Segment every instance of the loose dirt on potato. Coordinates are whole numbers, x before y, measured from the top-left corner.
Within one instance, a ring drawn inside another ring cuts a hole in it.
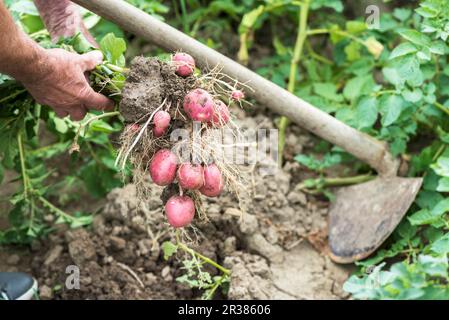
[[[135,57],[132,61],[125,85],[122,92],[122,97],[119,108],[121,114],[127,123],[141,123],[157,109],[162,103],[165,97],[169,97],[171,101],[167,102],[178,101],[182,101],[184,97],[195,85],[195,78],[191,77],[183,78],[175,75],[175,67],[156,58]],[[176,118],[175,112],[178,106],[170,109],[172,118]]]
[[[206,198],[203,205],[209,220],[196,220],[194,227],[187,230],[190,237],[190,245],[199,252],[233,270],[228,293],[217,292],[215,299],[344,299],[348,297],[341,289],[352,267],[335,265],[326,255],[326,235],[328,203],[320,198],[306,194],[296,188],[296,183],[311,174],[302,169],[297,163],[289,162],[274,175],[261,176],[255,167],[251,186],[254,190],[254,196],[246,202],[243,216],[234,194],[226,193],[217,198]],[[96,216],[91,228],[70,230],[62,226],[47,238],[34,242],[30,249],[4,248],[0,256],[0,270],[26,271],[38,278],[41,299],[199,299],[202,293],[176,281],[183,274],[182,263],[183,253],[165,262],[160,245],[167,240],[174,240],[174,235],[164,216],[161,196],[164,189],[153,185],[146,201],[140,201],[135,186],[130,184],[110,192],[101,214]],[[293,125],[287,138],[287,149],[293,154],[301,153],[302,148],[313,145],[313,140]],[[274,127],[271,119],[259,114],[246,118],[242,112],[237,112],[241,128],[262,126],[266,128]],[[80,289],[68,289],[66,284],[72,265],[78,266],[80,273]],[[209,271],[213,275],[217,271],[210,267]],[[275,164],[266,163],[261,165],[269,166]]]

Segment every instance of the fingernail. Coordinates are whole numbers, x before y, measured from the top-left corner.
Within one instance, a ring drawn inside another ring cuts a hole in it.
[[[94,59],[95,59],[97,63],[101,63],[103,60],[103,53],[100,51],[99,50],[95,50],[90,53]]]

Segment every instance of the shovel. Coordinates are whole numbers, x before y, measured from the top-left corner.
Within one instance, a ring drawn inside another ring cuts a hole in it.
[[[191,54],[202,67],[214,67],[218,65],[223,68],[222,72],[244,83],[248,83],[255,92],[247,92],[255,99],[275,112],[288,118],[302,127],[322,138],[342,148],[377,171],[378,177],[372,181],[339,189],[335,200],[331,205],[329,213],[329,245],[331,258],[337,263],[348,263],[365,258],[375,251],[395,229],[413,202],[422,184],[422,178],[405,178],[397,177],[399,161],[392,156],[388,149],[388,145],[352,128],[287,91],[230,59],[124,1],[118,0],[71,0],[87,9],[115,23],[125,30],[151,42],[168,51],[181,51]]]

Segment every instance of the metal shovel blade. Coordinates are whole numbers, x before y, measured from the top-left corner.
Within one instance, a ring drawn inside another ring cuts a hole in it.
[[[329,243],[331,259],[338,263],[349,263],[366,258],[378,248],[395,229],[413,202],[422,184],[422,178],[407,178],[393,177],[383,178],[379,177],[371,181],[353,186],[342,188],[338,190],[336,199],[331,206],[329,213]]]

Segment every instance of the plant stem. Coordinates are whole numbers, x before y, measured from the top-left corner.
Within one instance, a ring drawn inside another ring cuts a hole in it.
[[[43,205],[47,207],[52,211],[58,215],[62,216],[68,220],[72,222],[75,218],[68,214],[63,211],[41,196],[40,195],[38,199],[41,201]]]
[[[187,20],[187,12],[185,0],[181,0],[180,2],[182,18],[182,24],[184,33],[189,33],[189,30]]]
[[[304,0],[301,5],[299,13],[299,20],[297,36],[292,58],[290,66],[290,71],[288,83],[288,91],[294,94],[295,87],[296,77],[298,70],[298,65],[300,61],[305,41],[307,37],[307,21],[308,17],[309,7],[310,0]],[[282,167],[283,154],[285,143],[285,132],[287,127],[289,123],[289,119],[284,116],[280,118],[279,129],[279,162]]]
[[[23,180],[24,192],[25,198],[28,198],[28,194],[29,184],[28,177],[26,171],[25,161],[24,152],[24,148],[22,140],[22,134],[20,130],[17,136],[18,148],[21,168],[22,180]]]
[[[438,102],[435,102],[435,106],[443,112],[447,114],[448,115],[449,115],[449,111],[445,106]]]
[[[112,111],[114,112],[110,112],[104,113],[100,115],[95,116],[89,119],[84,123],[80,125],[74,138],[74,142],[73,142],[72,147],[72,149],[74,145],[78,146],[78,139],[82,129],[85,128],[87,128],[91,122],[107,117],[111,117],[113,116],[120,115],[120,112],[118,111]]]
[[[320,55],[314,51],[309,41],[306,41],[306,47],[308,52],[312,58],[321,62],[329,65],[333,65],[334,63],[330,60],[325,57]]]
[[[365,46],[365,42],[361,39],[345,31],[341,30],[320,29],[319,29],[313,29],[315,30],[311,30],[307,31],[307,35],[318,35],[332,33],[348,38],[349,38]]]
[[[108,63],[105,63],[106,67],[113,71],[121,73],[124,73],[129,72],[130,69],[128,68],[119,67],[119,66]]]
[[[0,98],[0,103],[2,103],[10,99],[12,99],[21,94],[27,91],[26,89],[22,89],[20,90],[19,90],[1,99]]]
[[[214,261],[207,257],[202,255],[194,250],[190,248],[181,242],[178,241],[178,244],[179,248],[180,248],[186,252],[201,259],[205,262],[213,266],[227,275],[230,275],[231,272],[232,271],[226,268],[225,268]]]
[[[213,295],[214,295],[216,290],[220,287],[223,282],[228,276],[227,274],[224,274],[214,285],[209,291],[207,297],[206,295],[205,300],[209,300],[212,299]]]

